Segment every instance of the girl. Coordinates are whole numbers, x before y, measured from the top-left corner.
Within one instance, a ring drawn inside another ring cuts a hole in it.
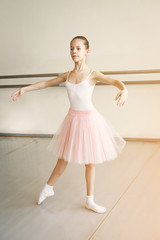
[[[89,42],[84,36],[77,36],[70,41],[70,54],[75,66],[73,70],[69,72],[66,72],[55,78],[47,81],[41,81],[20,89],[12,95],[13,101],[17,100],[25,93],[29,91],[42,89],[65,82],[65,85],[70,103],[70,107],[66,116],[57,131],[56,136],[52,138],[47,148],[50,151],[58,157],[57,163],[51,175],[43,188],[38,200],[38,204],[40,204],[48,197],[54,195],[53,187],[66,168],[68,162],[74,162],[85,165],[85,171],[86,187],[87,191],[85,207],[98,213],[106,213],[106,208],[95,203],[94,198],[95,168],[95,164],[96,164],[115,159],[125,145],[125,141],[104,118],[93,105],[91,99],[94,87],[95,87],[97,81],[113,85],[120,89],[120,90],[115,99],[115,102],[117,99],[117,105],[121,106],[126,103],[128,92],[125,86],[121,81],[113,79],[97,71],[91,71],[86,64],[86,58],[89,52]]]

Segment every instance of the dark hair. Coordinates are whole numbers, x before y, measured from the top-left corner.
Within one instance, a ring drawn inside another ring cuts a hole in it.
[[[74,37],[71,41],[71,42],[76,39],[80,39],[83,40],[84,44],[86,47],[86,49],[89,49],[89,41],[87,40],[88,39],[83,36],[78,36]]]

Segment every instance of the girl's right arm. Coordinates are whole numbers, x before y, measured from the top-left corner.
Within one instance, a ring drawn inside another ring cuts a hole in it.
[[[53,79],[51,79],[47,81],[41,81],[34,84],[32,84],[28,86],[21,88],[17,91],[11,95],[13,101],[15,101],[19,99],[25,92],[28,92],[34,90],[38,90],[46,88],[51,86],[56,85],[60,83],[62,83],[66,81],[67,73],[68,72],[64,73],[57,77]]]

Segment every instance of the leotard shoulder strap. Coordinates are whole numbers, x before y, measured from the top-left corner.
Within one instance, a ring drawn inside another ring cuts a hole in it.
[[[68,71],[67,78],[66,80],[68,81],[68,76],[69,78],[70,71]]]
[[[91,75],[93,71],[92,69],[91,71],[87,77],[86,79],[88,80],[88,79]]]

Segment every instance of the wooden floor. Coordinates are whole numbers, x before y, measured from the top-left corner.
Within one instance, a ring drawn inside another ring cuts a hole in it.
[[[160,143],[134,142],[128,142],[125,148],[116,160],[96,166],[95,201],[108,209],[106,214],[98,214],[84,208],[86,191],[84,170],[84,166],[73,163],[69,163],[66,170],[55,186],[55,195],[47,200],[41,205],[37,205],[37,200],[40,192],[43,186],[46,182],[56,162],[46,148],[51,138],[45,138],[0,137],[0,240],[39,240],[43,239],[50,240],[87,240],[91,239],[98,240],[160,240],[160,234]]]

